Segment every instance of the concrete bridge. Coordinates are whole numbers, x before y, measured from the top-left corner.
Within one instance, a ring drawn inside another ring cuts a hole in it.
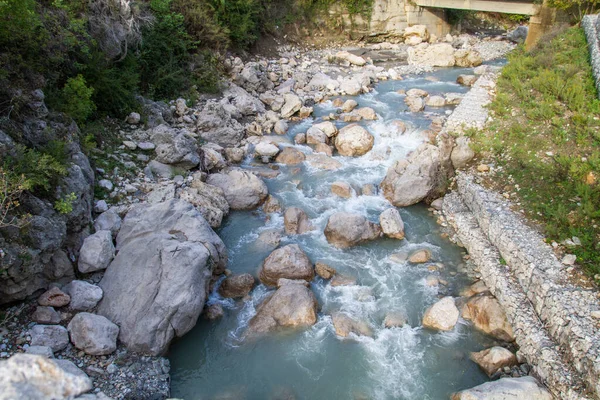
[[[329,10],[330,19],[340,21],[342,26],[351,31],[357,32],[359,36],[401,36],[406,27],[421,24],[426,25],[431,33],[439,37],[446,35],[450,30],[445,11],[449,9],[453,9],[530,15],[529,35],[526,42],[527,46],[533,45],[555,20],[555,10],[546,6],[546,0],[541,4],[534,4],[534,0],[377,0],[373,0],[372,11],[368,20],[362,15],[350,15],[339,3],[335,3]]]
[[[554,23],[556,16],[555,10],[548,7],[545,0],[540,4],[536,4],[532,1],[522,0],[412,0],[416,5],[421,8],[431,9],[432,8],[468,10],[500,13],[530,15],[529,28],[529,33],[526,42],[526,47],[529,48],[533,46],[550,26]]]
[[[417,0],[413,2],[420,7],[427,7],[453,9],[468,10],[491,12],[505,13],[509,14],[538,15],[542,7],[542,4],[534,4],[533,1],[507,0],[421,0]]]

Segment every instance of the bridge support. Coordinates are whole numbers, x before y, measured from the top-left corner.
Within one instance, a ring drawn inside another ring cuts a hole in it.
[[[529,26],[528,35],[525,42],[526,50],[531,50],[537,43],[542,36],[549,31],[556,21],[556,16],[557,12],[556,9],[549,7],[546,0],[544,0],[542,5],[539,11],[536,15],[532,15],[529,22]]]
[[[451,27],[446,18],[445,10],[441,8],[426,8],[413,5],[407,1],[405,4],[405,8],[407,19],[407,26],[420,25],[426,25],[431,33],[435,34],[439,39],[450,32]]]

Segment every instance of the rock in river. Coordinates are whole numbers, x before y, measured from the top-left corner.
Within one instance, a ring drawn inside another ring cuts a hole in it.
[[[275,162],[290,165],[294,165],[302,163],[306,158],[304,154],[300,151],[292,147],[285,147],[281,153],[276,157]]]
[[[451,400],[507,400],[516,399],[539,400],[552,400],[553,396],[532,376],[527,376],[518,378],[504,378],[494,381],[485,383],[475,387],[453,394]]]
[[[494,347],[477,352],[471,353],[470,358],[484,370],[488,376],[492,376],[497,370],[506,366],[510,367],[518,364],[516,356],[510,351],[505,348],[498,346],[494,346]]]
[[[224,173],[212,174],[208,176],[206,183],[218,187],[222,189],[231,209],[236,210],[246,210],[258,207],[266,198],[268,194],[268,190],[266,184],[258,177],[250,172],[237,169]]]
[[[286,234],[290,235],[295,234],[302,234],[306,232],[311,231],[313,228],[307,215],[303,210],[297,207],[290,207],[285,210],[284,217],[284,225]]]
[[[391,238],[400,239],[404,239],[404,224],[400,214],[397,209],[393,208],[388,208],[380,214],[379,220],[383,233],[387,236]]]
[[[481,331],[500,340],[511,342],[515,340],[514,334],[512,328],[508,322],[506,316],[497,299],[488,292],[485,292],[478,295],[471,297],[462,308],[462,317],[473,322],[474,326]]]
[[[200,213],[190,204],[180,200],[173,200],[151,205],[142,204],[134,206],[127,215],[117,238],[117,255],[106,271],[100,285],[104,291],[104,297],[97,309],[99,313],[120,326],[119,340],[133,351],[155,355],[164,353],[175,336],[182,336],[194,326],[206,300],[209,282],[214,270],[225,268],[227,258],[225,246]]]
[[[407,159],[400,160],[388,169],[386,176],[381,185],[385,197],[396,207],[403,207],[413,205],[425,199],[439,197],[440,183],[446,175],[443,164],[442,155],[439,148],[428,143],[424,143]]]
[[[376,224],[367,220],[364,216],[357,214],[342,212],[336,212],[330,216],[324,231],[326,237],[329,243],[339,248],[346,248],[354,246],[367,241],[377,239],[381,234],[381,228]]]
[[[367,130],[360,126],[355,124],[351,124],[346,126],[340,130],[335,140],[335,146],[341,156],[360,156],[365,154],[372,149],[374,142],[374,137]]]
[[[358,336],[372,336],[373,334],[372,330],[366,322],[357,320],[349,316],[344,313],[339,312],[332,315],[332,320],[336,335],[343,337],[347,337],[352,333]]]
[[[311,281],[314,277],[314,269],[310,260],[301,248],[296,244],[290,244],[275,250],[265,259],[259,272],[259,279],[266,285],[271,286],[275,286],[280,278]]]
[[[281,328],[295,328],[312,326],[317,322],[317,316],[318,304],[316,298],[310,289],[306,285],[305,281],[282,280],[282,285],[258,307],[257,314],[250,320],[247,334],[251,336],[262,334]]]
[[[229,298],[242,298],[250,293],[250,292],[254,286],[255,280],[253,276],[247,273],[242,274],[229,276],[224,280],[219,288],[219,293],[222,297]]]
[[[332,267],[324,263],[318,262],[315,265],[315,270],[317,275],[324,279],[330,279],[336,275],[336,270]]]
[[[458,321],[459,316],[459,312],[452,297],[445,297],[433,305],[425,312],[422,323],[424,327],[436,330],[447,331],[452,330]]]

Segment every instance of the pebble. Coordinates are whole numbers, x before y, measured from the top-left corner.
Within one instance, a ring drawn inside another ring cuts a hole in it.
[[[572,254],[566,254],[563,258],[561,262],[565,265],[574,265],[576,260],[576,256]]]
[[[123,145],[129,149],[130,150],[135,150],[137,147],[136,143],[135,143],[131,141],[123,141]]]

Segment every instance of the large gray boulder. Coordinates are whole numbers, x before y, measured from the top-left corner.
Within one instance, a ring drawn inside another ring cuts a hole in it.
[[[444,163],[442,151],[436,146],[426,143],[424,143],[411,154],[408,159],[404,159],[397,162],[392,166],[388,170],[385,178],[380,185],[385,197],[396,207],[403,207],[412,205],[427,199],[437,198],[445,185],[445,181],[447,173],[444,167]]]
[[[232,83],[231,83],[228,89],[223,92],[223,101],[227,101],[235,107],[243,116],[256,115],[260,113],[264,113],[266,111],[264,105],[259,99],[254,97],[244,89]]]
[[[173,200],[149,206],[142,204],[135,206],[127,215],[117,238],[117,255],[106,271],[100,285],[104,291],[104,297],[98,308],[98,313],[105,316],[120,327],[119,339],[131,350],[154,355],[165,353],[173,337],[184,335],[194,326],[206,300],[210,279],[213,271],[225,269],[227,257],[225,246],[199,212],[190,204],[180,200]]]
[[[25,399],[29,400],[64,399],[72,399],[88,391],[93,387],[90,378],[73,374],[64,370],[55,361],[39,355],[27,354],[16,354],[7,360],[0,361],[0,400],[6,400]]]
[[[235,169],[225,173],[211,174],[207,179],[206,183],[218,187],[222,189],[231,209],[236,210],[244,210],[253,209],[259,206],[266,198],[268,194],[268,189],[265,183],[258,177],[250,172]]]
[[[230,113],[225,109],[223,105],[214,100],[209,100],[206,104],[201,112],[198,116],[197,123],[198,132],[202,139],[227,147],[233,147],[239,144],[244,137],[245,132],[243,127],[237,120],[233,119]]]
[[[259,278],[262,283],[269,286],[275,286],[279,279],[283,278],[295,280],[302,280],[311,281],[314,277],[314,269],[312,263],[308,257],[297,244],[290,244],[273,251],[264,261],[259,272]]]
[[[280,287],[258,307],[256,315],[250,320],[247,335],[254,336],[267,333],[278,329],[287,328],[302,328],[311,326],[315,324],[317,320],[318,304],[315,296],[308,286],[308,282],[282,279],[280,283]]]
[[[117,339],[119,331],[119,327],[103,316],[85,312],[74,315],[67,328],[70,335],[71,341],[78,349],[83,350],[86,354],[95,355],[106,355],[115,351],[117,346]]]
[[[98,216],[94,222],[94,230],[97,231],[108,230],[115,238],[120,229],[122,220],[118,213],[113,210],[115,209],[109,209]]]
[[[68,333],[67,329],[59,325],[36,325],[30,330],[31,340],[31,345],[36,346],[47,346],[51,348],[53,352],[56,352],[64,349],[68,345],[69,341]]]
[[[89,236],[85,239],[81,248],[78,263],[78,268],[81,273],[88,273],[106,269],[113,258],[115,253],[115,248],[113,244],[111,231],[107,230],[99,231]]]
[[[374,137],[364,128],[356,124],[352,124],[346,126],[340,130],[335,140],[335,146],[340,155],[347,156],[360,156],[365,154],[372,149],[374,142]]]
[[[187,130],[177,130],[166,125],[161,125],[152,129],[151,134],[152,141],[156,146],[155,151],[157,156],[156,160],[161,163],[175,166],[184,169],[190,169],[196,167],[202,159],[200,155],[196,141]]]
[[[539,400],[552,400],[553,398],[549,391],[545,388],[532,376],[527,376],[518,378],[504,378],[494,381],[485,383],[475,387],[456,393],[451,396],[452,400],[511,400],[516,399]]]
[[[329,217],[324,233],[329,243],[338,248],[346,248],[354,246],[364,242],[376,239],[381,236],[381,228],[376,224],[367,220],[364,216],[357,214],[342,212],[336,212]]]
[[[184,188],[179,194],[181,199],[193,204],[209,223],[213,229],[220,226],[224,217],[228,214],[230,209],[224,191],[219,187],[207,184],[199,179],[194,178],[189,187]]]
[[[295,94],[291,93],[284,94],[284,103],[281,109],[281,114],[282,118],[289,118],[301,109],[303,103],[299,97]]]
[[[75,280],[67,284],[63,289],[63,291],[70,296],[71,300],[69,306],[71,309],[79,311],[86,311],[95,307],[102,298],[103,292],[100,287],[81,280]]]

